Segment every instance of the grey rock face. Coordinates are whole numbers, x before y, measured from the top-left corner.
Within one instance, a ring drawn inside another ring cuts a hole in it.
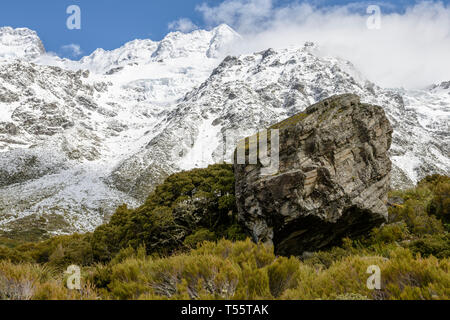
[[[269,129],[279,129],[279,168],[277,173],[269,176],[261,175],[262,164],[235,164],[236,195],[240,221],[248,228],[256,241],[273,242],[277,254],[287,255],[292,254],[300,255],[305,251],[313,251],[339,242],[343,237],[360,235],[387,220],[387,194],[390,182],[391,163],[388,154],[392,139],[392,127],[382,108],[377,106],[361,103],[358,96],[351,94],[345,94],[326,99],[309,107],[305,111],[275,125]]]

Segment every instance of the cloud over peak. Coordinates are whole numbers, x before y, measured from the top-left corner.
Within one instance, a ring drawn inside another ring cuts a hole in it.
[[[215,6],[201,5],[196,8],[202,13],[205,23],[210,26],[225,23],[231,26],[241,34],[245,40],[236,50],[236,54],[252,52],[265,49],[269,47],[279,48],[294,45],[299,46],[308,40],[318,44],[324,52],[350,60],[371,80],[385,87],[404,87],[413,88],[422,87],[450,79],[450,6],[436,1],[424,1],[408,7],[400,13],[393,9],[394,4],[390,5],[386,3],[380,7],[379,28],[367,28],[368,19],[373,19],[373,11],[366,11],[370,3],[362,2],[341,6],[318,6],[310,2],[293,2],[280,6],[273,0],[227,0]]]
[[[168,24],[168,29],[172,31],[179,31],[185,33],[198,29],[198,28],[190,19],[186,18],[180,18],[179,20],[173,21]]]
[[[74,58],[80,56],[83,52],[81,49],[80,45],[71,43],[73,44],[63,45],[61,48],[62,51],[67,54]]]

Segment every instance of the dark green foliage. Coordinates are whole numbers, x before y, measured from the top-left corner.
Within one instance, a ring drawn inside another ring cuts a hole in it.
[[[21,242],[0,237],[0,259],[10,260],[14,262],[29,262],[48,263],[56,267],[61,268],[74,263],[80,265],[88,265],[99,262],[103,263],[108,262],[123,250],[136,249],[142,246],[146,248],[147,254],[155,254],[167,255],[177,250],[187,250],[205,240],[217,240],[223,238],[234,240],[242,240],[247,237],[236,220],[237,214],[234,195],[234,176],[231,165],[222,164],[209,166],[205,169],[196,169],[186,172],[181,172],[168,177],[165,182],[155,189],[140,208],[130,209],[125,205],[120,206],[107,224],[98,227],[94,232],[83,235],[60,236],[36,243]]]
[[[416,188],[404,191],[393,191],[390,195],[402,198],[405,203],[396,205],[389,210],[390,221],[395,222],[402,221],[406,223],[410,232],[414,234],[419,235],[442,233],[446,225],[449,221],[450,199],[450,177],[435,174],[427,177],[419,182]]]
[[[422,238],[412,241],[408,246],[411,251],[415,253],[419,253],[423,256],[427,257],[432,255],[438,258],[450,258],[450,236],[448,233],[446,234],[428,235]]]
[[[201,228],[203,229],[200,229],[194,233],[186,237],[184,241],[184,245],[190,248],[196,248],[197,246],[205,241],[213,241],[217,240],[217,237],[214,232],[212,232],[207,229]]]
[[[427,209],[428,212],[433,215],[442,220],[442,222],[448,227],[450,223],[450,177],[437,175],[429,176],[429,179],[426,178],[419,183],[418,185],[427,183],[431,187],[433,191],[433,197],[429,203]]]
[[[52,266],[58,268],[64,268],[71,264],[76,264],[82,266],[93,264],[93,256],[89,234],[83,235],[75,234],[68,236],[59,236],[37,243],[24,243],[14,248],[14,254],[21,256],[21,261],[34,261],[38,263],[47,263]]]
[[[141,207],[131,210],[124,206],[120,207],[112,217],[109,223],[96,229],[92,237],[93,250],[97,261],[108,261],[122,248],[131,247],[136,248],[141,245],[145,245],[148,253],[157,253],[165,255],[186,247],[190,247],[200,240],[213,240],[225,237],[242,238],[242,232],[236,224],[236,211],[234,195],[234,175],[230,164],[211,165],[205,169],[196,169],[186,172],[181,172],[168,177],[165,182],[156,188]]]
[[[394,223],[385,225],[379,228],[372,229],[371,240],[374,243],[388,243],[396,241],[400,241],[408,239],[410,237],[410,233],[407,226],[405,222],[402,221]]]

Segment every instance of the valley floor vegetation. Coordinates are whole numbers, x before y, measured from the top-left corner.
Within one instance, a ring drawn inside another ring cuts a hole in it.
[[[450,178],[442,175],[427,176],[414,189],[391,191],[389,205],[389,222],[358,239],[342,239],[341,245],[316,252],[308,252],[299,257],[274,256],[273,246],[252,242],[238,222],[234,194],[234,177],[231,165],[221,164],[174,174],[152,192],[141,207],[132,210],[125,205],[119,207],[108,223],[100,226],[93,233],[59,236],[37,242],[28,242],[19,238],[0,238],[0,299],[199,299],[362,299],[450,299],[450,195]],[[67,275],[65,271],[69,265],[81,266],[81,290],[67,289]],[[369,290],[366,285],[367,269],[371,265],[379,265],[381,272],[381,290]]]

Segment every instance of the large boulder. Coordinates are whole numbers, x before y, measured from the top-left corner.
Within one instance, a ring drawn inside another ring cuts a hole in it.
[[[239,219],[251,233],[255,241],[272,242],[278,255],[299,255],[306,251],[312,251],[336,244],[344,237],[352,237],[363,234],[387,220],[387,193],[389,189],[391,165],[388,152],[391,145],[392,127],[381,107],[362,103],[357,95],[346,94],[331,97],[307,108],[304,112],[296,115],[269,128],[268,132],[279,133],[279,147],[276,147],[276,139],[268,133],[270,143],[266,152],[269,156],[279,154],[279,165],[276,171],[268,174],[261,162],[261,154],[256,164],[249,164],[249,141],[263,140],[259,134],[246,142],[245,146],[246,160],[245,164],[238,164],[236,151],[234,170],[236,181],[236,196],[239,215]]]

